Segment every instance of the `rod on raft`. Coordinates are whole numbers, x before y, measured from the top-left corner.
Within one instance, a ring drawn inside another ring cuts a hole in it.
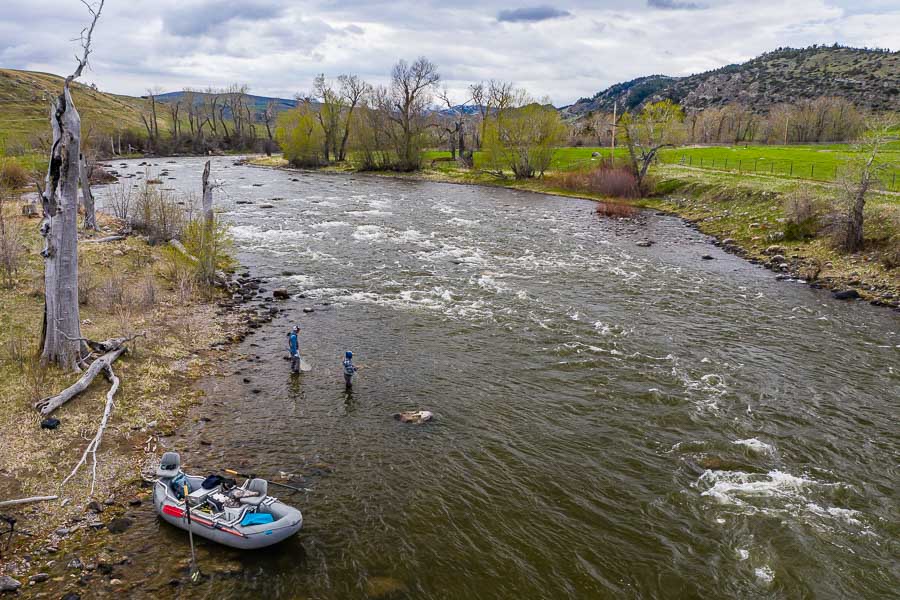
[[[190,578],[192,582],[196,583],[199,581],[200,573],[196,563],[192,532],[191,524],[190,507],[189,489],[187,484],[184,484],[184,489],[186,516],[187,516],[191,555]]]
[[[301,488],[268,480],[269,484],[278,486],[292,490],[298,492],[307,492],[311,491],[307,488]],[[251,480],[257,476],[242,473],[229,469],[224,469],[224,472],[233,475],[246,478]]]

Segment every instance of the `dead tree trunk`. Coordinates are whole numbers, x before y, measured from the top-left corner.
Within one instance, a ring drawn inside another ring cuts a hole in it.
[[[43,363],[53,363],[68,371],[79,371],[85,348],[81,341],[78,289],[77,227],[78,185],[80,173],[80,117],[72,101],[67,80],[63,92],[55,102],[51,118],[53,142],[45,189],[42,194],[43,216],[40,229],[46,243],[41,253],[45,263],[45,306],[41,347]]]
[[[41,253],[45,262],[45,305],[41,346],[41,359],[43,363],[53,363],[66,370],[79,371],[86,353],[86,346],[81,337],[78,294],[77,220],[78,197],[78,182],[80,174],[80,133],[81,120],[70,95],[70,83],[79,77],[88,62],[92,34],[103,8],[104,0],[100,0],[98,8],[85,3],[92,17],[91,25],[82,32],[81,44],[84,52],[75,71],[65,80],[62,93],[54,102],[51,114],[52,144],[45,189],[41,193],[43,216],[40,228],[45,244]]]
[[[96,223],[95,208],[95,204],[90,185],[90,179],[86,161],[82,153],[80,161],[81,184],[83,200],[84,214],[83,228],[86,230],[99,231]]]
[[[203,242],[200,257],[202,264],[202,274],[204,281],[208,284],[212,284],[215,279],[216,258],[215,237],[215,222],[213,208],[212,185],[209,181],[211,166],[211,161],[206,161],[202,177]]]

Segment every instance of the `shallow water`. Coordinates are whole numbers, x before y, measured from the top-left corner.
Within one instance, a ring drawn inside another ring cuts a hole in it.
[[[205,382],[206,399],[176,435],[162,442],[181,451],[188,470],[203,473],[230,466],[265,474],[302,473],[310,493],[281,496],[304,511],[305,527],[298,536],[263,552],[242,554],[201,541],[201,567],[223,559],[238,560],[239,573],[215,575],[191,590],[177,564],[188,554],[188,538],[156,519],[148,505],[132,510],[137,525],[112,541],[134,561],[120,571],[132,597],[157,596],[304,598],[479,598],[888,597],[900,587],[897,563],[897,410],[900,393],[900,320],[895,313],[858,303],[840,303],[799,283],[775,282],[774,275],[720,251],[675,218],[649,215],[643,227],[595,218],[589,202],[504,190],[343,175],[303,174],[235,166],[230,159],[213,159],[213,175],[223,183],[216,200],[232,227],[240,261],[294,294],[290,316],[277,319],[224,357],[234,374]],[[157,163],[171,172],[163,186],[198,192],[202,160],[182,159]],[[293,380],[284,359],[288,325],[301,323],[301,349],[315,370]],[[363,367],[351,396],[343,392],[340,357],[349,348]],[[398,424],[390,414],[411,408],[435,411],[436,422],[420,427]],[[646,236],[658,241],[651,249],[634,246]],[[102,584],[93,594],[112,595]]]

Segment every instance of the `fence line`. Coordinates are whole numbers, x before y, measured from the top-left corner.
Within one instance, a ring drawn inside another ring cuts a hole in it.
[[[763,157],[752,159],[717,158],[695,157],[691,154],[681,154],[680,158],[660,161],[672,164],[676,164],[704,169],[765,174],[776,176],[830,182],[839,179],[840,170],[838,164],[804,161],[796,161],[788,159],[770,159]],[[882,174],[881,179],[886,188],[893,191],[900,191],[900,178],[896,169]]]

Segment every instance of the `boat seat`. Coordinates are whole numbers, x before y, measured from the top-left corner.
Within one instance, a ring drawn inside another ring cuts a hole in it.
[[[256,478],[248,481],[245,487],[246,490],[259,492],[257,496],[245,497],[240,498],[240,503],[248,505],[258,507],[264,500],[267,494],[267,480]]]
[[[174,478],[180,471],[181,464],[180,459],[180,455],[176,452],[165,452],[162,457],[159,465],[156,471],[156,475],[160,478]]]

